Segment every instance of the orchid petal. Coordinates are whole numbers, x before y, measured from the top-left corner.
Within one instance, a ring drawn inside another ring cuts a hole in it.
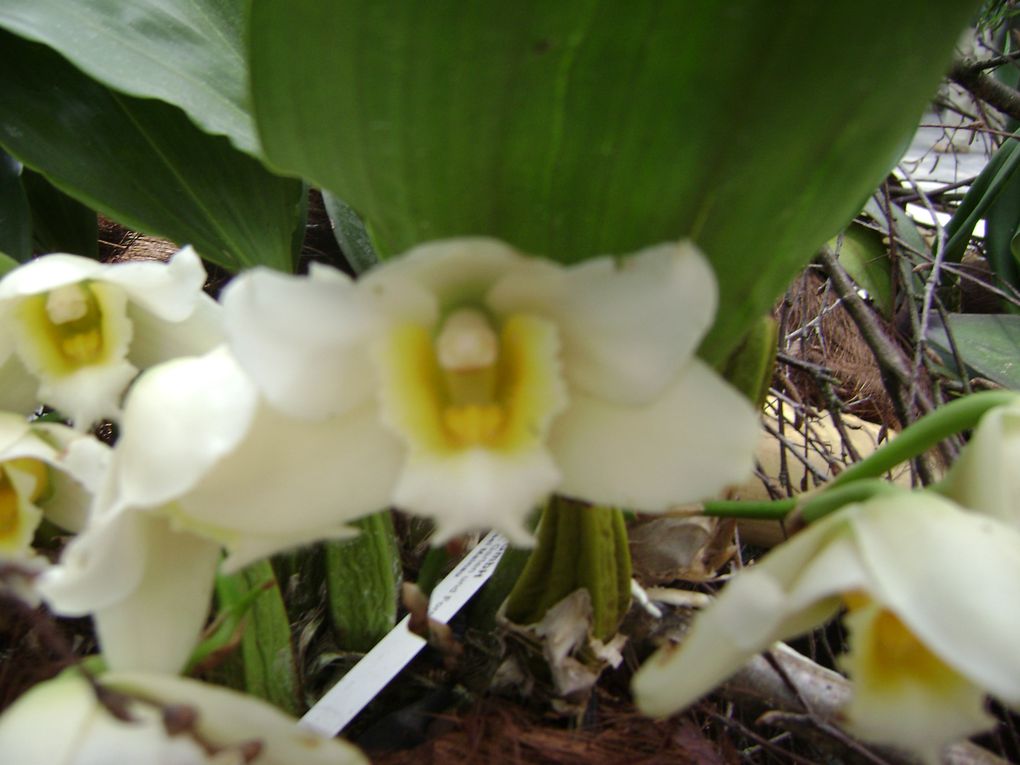
[[[254,387],[226,349],[221,348],[202,357],[177,359],[149,370],[139,378],[127,397],[120,440],[116,450],[114,470],[116,484],[113,502],[120,506],[157,507],[177,498],[196,485],[213,466],[235,450],[246,434],[255,416],[258,398]]]
[[[992,727],[994,720],[983,709],[984,691],[935,657],[897,622],[896,618],[876,602],[854,611],[843,618],[850,633],[850,652],[842,657],[841,665],[854,680],[854,694],[844,711],[847,729],[869,741],[908,748],[933,765],[940,761],[939,754],[946,744]]]
[[[134,328],[134,334],[128,357],[133,364],[143,369],[173,358],[198,355],[209,352],[225,341],[222,308],[217,302],[203,293],[199,293],[190,316],[178,321],[167,321],[137,305],[128,305],[128,316]]]
[[[197,711],[196,727],[201,734],[221,746],[236,744],[255,739],[264,744],[255,765],[368,765],[368,760],[353,746],[339,739],[327,739],[297,727],[294,720],[267,702],[221,687],[179,677],[130,673],[112,673],[103,678],[104,683],[115,689],[158,699],[161,703],[189,706]]]
[[[602,504],[614,505],[658,513],[682,502],[700,500],[718,493],[725,485],[743,480],[752,472],[754,449],[758,439],[758,418],[751,405],[703,362],[693,359],[660,398],[644,406],[618,405],[574,391],[568,409],[554,422],[548,443],[564,476],[559,491]]]
[[[942,493],[966,508],[995,517],[1020,529],[1020,472],[1017,468],[1020,463],[1020,400],[1015,404],[993,408],[983,416],[971,439],[960,454],[940,488]]]
[[[662,393],[693,354],[714,318],[717,291],[714,274],[704,257],[692,244],[663,244],[620,259],[603,256],[566,269],[537,260],[505,277],[492,289],[487,301],[497,312],[532,312],[550,319],[558,325],[563,346],[564,367],[568,382],[583,393],[619,404],[646,404]]]
[[[59,563],[45,572],[36,587],[54,612],[60,615],[77,617],[87,615],[95,609],[107,607],[128,596],[139,584],[144,574],[147,550],[145,520],[137,513],[111,513],[92,519],[85,531],[70,541],[63,551]]]
[[[514,545],[532,545],[534,541],[524,525],[528,515],[557,485],[559,473],[554,462],[543,448],[505,453],[475,448],[448,454],[420,454],[408,459],[394,491],[394,504],[410,512],[434,517],[437,525],[432,544],[440,544],[459,533],[482,528],[499,529]]]
[[[176,673],[182,669],[196,644],[209,612],[216,567],[220,557],[219,545],[189,533],[174,531],[167,519],[137,512],[145,568],[136,586],[123,598],[93,610],[95,626],[104,658],[111,669]]]
[[[233,352],[266,397],[273,405],[295,417],[315,418],[342,413],[369,400],[375,383],[368,352],[369,343],[380,319],[372,309],[369,298],[348,281],[332,276],[296,277],[258,268],[238,276],[224,290],[221,298],[224,308],[226,330]]]
[[[462,238],[431,242],[417,246],[399,258],[388,260],[368,272],[361,282],[364,289],[371,292],[381,287],[390,290],[406,291],[413,284],[425,294],[431,294],[444,311],[470,304],[482,305],[493,284],[506,275],[517,269],[527,268],[535,260],[519,253],[500,241],[484,238]],[[427,314],[421,311],[411,312],[405,309],[397,319],[431,325],[439,318],[438,313]],[[395,307],[392,299],[388,305]]]
[[[368,404],[343,416],[320,422],[308,422],[288,417],[267,406],[260,407],[243,441],[185,493],[180,495],[178,521],[222,540],[232,551],[240,536],[279,537],[279,550],[294,544],[294,540],[310,541],[317,533],[335,537],[342,523],[388,506],[390,494],[403,461],[404,447],[381,425],[374,405]],[[158,441],[147,448],[151,466],[172,473],[173,464],[158,465],[161,452]]]
[[[124,289],[131,301],[149,313],[165,321],[177,323],[185,320],[193,313],[196,303],[204,297],[202,290],[206,279],[206,272],[199,257],[191,247],[187,246],[175,253],[167,263],[136,261],[110,265],[94,277],[118,285]]]
[[[820,575],[849,563],[853,571],[862,572],[839,551],[832,559],[831,542],[843,526],[841,520],[830,518],[808,528],[779,547],[754,566],[744,570],[730,581],[716,600],[696,618],[681,645],[662,648],[648,660],[634,676],[632,688],[638,706],[645,714],[664,716],[688,706],[732,675],[748,660],[774,642],[808,630],[826,621],[838,611],[841,603],[833,596],[837,589],[808,576],[813,567]],[[848,580],[855,584],[861,580],[859,573]],[[790,596],[799,589],[796,599]]]
[[[936,495],[906,494],[877,498],[860,507],[852,522],[862,561],[870,572],[873,597],[900,618],[926,647],[966,677],[1010,704],[1020,704],[1020,663],[1016,648],[1016,637],[1020,632],[1020,612],[1003,604],[1016,603],[1020,597],[1020,530],[992,519],[966,512]]]
[[[10,355],[5,362],[0,362],[0,409],[8,411],[17,412],[27,415],[33,412],[39,404],[37,396],[38,383],[34,377],[26,368],[17,355]]]

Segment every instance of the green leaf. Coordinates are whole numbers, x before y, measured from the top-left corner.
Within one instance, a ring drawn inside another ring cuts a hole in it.
[[[856,284],[865,291],[878,309],[887,318],[891,318],[893,313],[892,274],[887,248],[883,241],[882,234],[860,225],[852,224],[843,232],[841,245],[838,238],[831,245],[838,250],[839,260]]]
[[[12,157],[0,150],[0,253],[4,253],[17,261],[26,261],[31,255],[31,218],[27,199],[21,178],[22,166]]]
[[[63,193],[47,181],[42,175],[26,169],[21,176],[31,210],[33,237],[37,251],[45,253],[59,252],[76,254],[94,258],[98,258],[98,226],[96,212]]]
[[[15,268],[19,265],[18,262],[3,252],[0,252],[0,276],[2,276]]]
[[[220,607],[228,609],[246,599],[252,591],[260,590],[261,594],[253,601],[241,642],[241,654],[245,691],[268,701],[292,715],[300,714],[299,685],[289,622],[278,584],[269,561],[263,560],[250,565],[237,574],[217,576],[216,591]]]
[[[984,377],[1004,387],[1020,390],[1020,316],[984,314],[949,314],[948,323],[961,359],[968,368],[968,374]],[[928,332],[928,340],[939,353],[948,367],[955,369],[956,365],[945,329],[939,322],[934,321]]]
[[[356,273],[362,273],[378,263],[380,259],[371,241],[370,235],[361,219],[353,209],[343,201],[327,192],[322,194],[324,206],[333,228],[334,235],[346,259]]]
[[[133,96],[157,98],[182,108],[204,131],[230,137],[237,147],[251,153],[258,149],[249,107],[243,33],[247,0],[97,0],[5,0],[0,6],[0,27],[53,48],[87,74],[111,88]]]
[[[844,227],[889,168],[933,91],[974,4],[956,0],[832,3],[798,0],[784,4],[781,14],[769,0],[687,3],[522,0],[516,3],[408,2],[401,0],[260,0],[252,5],[250,37],[253,105],[265,157],[280,170],[302,175],[349,203],[365,221],[382,256],[396,254],[423,240],[474,234],[497,236],[525,250],[569,263],[603,253],[626,253],[659,241],[692,236],[711,259],[720,279],[721,309],[701,352],[710,360],[722,359],[820,245]]]
[[[182,111],[159,101],[133,98],[116,93],[91,80],[46,47],[0,32],[0,144],[67,194],[133,229],[195,246],[202,256],[231,269],[261,264],[290,271],[292,232],[299,223],[303,189],[300,182],[272,175],[254,159],[236,150],[226,138],[207,135],[194,126]]]
[[[943,256],[947,261],[960,262],[976,225],[986,214],[1000,196],[1020,181],[1017,171],[1020,167],[1020,151],[1016,150],[1020,133],[1013,133],[1013,139],[1007,141],[999,148],[971,186],[945,228],[946,240]],[[995,223],[1010,231],[996,231],[996,250],[994,268],[1003,268],[1002,257],[1009,258],[1009,242],[1016,225],[1009,229],[1009,223]],[[1014,216],[1016,211],[1010,211]]]

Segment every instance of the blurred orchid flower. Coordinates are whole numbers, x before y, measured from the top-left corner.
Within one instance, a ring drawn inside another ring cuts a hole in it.
[[[632,687],[639,707],[650,715],[666,715],[686,707],[727,678],[758,651],[818,627],[845,608],[850,650],[842,664],[854,682],[854,697],[845,710],[845,727],[865,740],[907,748],[933,763],[946,743],[991,727],[994,722],[982,709],[986,691],[1011,705],[1020,704],[1020,656],[1016,649],[1020,612],[1011,606],[1020,601],[1020,530],[964,510],[935,494],[903,492],[852,505],[819,520],[730,581],[716,601],[697,617],[681,644],[660,649],[636,673]]]
[[[185,664],[207,618],[216,569],[224,547],[229,553],[223,569],[233,572],[255,559],[304,543],[353,534],[335,508],[347,498],[372,509],[383,505],[398,464],[385,462],[395,450],[388,432],[364,428],[348,458],[335,467],[337,440],[334,429],[294,420],[265,406],[246,374],[224,347],[202,357],[178,359],[156,366],[140,376],[126,398],[121,432],[104,485],[97,496],[89,525],[67,546],[58,564],[39,580],[38,588],[55,613],[72,616],[92,614],[106,663],[117,670],[178,672]]]
[[[0,279],[0,404],[8,409],[25,411],[42,402],[61,410],[82,430],[98,419],[118,416],[120,396],[139,369],[172,357],[205,352],[221,341],[218,305],[201,291],[206,275],[198,256],[189,247],[178,252],[169,263],[139,262],[106,265],[84,257],[61,254],[44,255],[13,270]]]
[[[173,763],[177,765],[366,765],[368,761],[356,748],[339,739],[325,739],[298,728],[295,721],[265,702],[224,688],[182,678],[154,675],[105,675],[101,680],[104,687],[127,694],[129,721],[118,720],[98,700],[93,688],[78,672],[71,670],[24,693],[0,718],[0,749],[7,762],[29,765],[133,765],[144,763]],[[173,730],[162,714],[165,708],[189,708],[195,712],[194,724],[182,724],[182,730]]]
[[[1020,395],[1015,403],[990,409],[981,419],[971,438],[939,487],[939,491],[966,508],[992,516],[1020,529]]]
[[[350,465],[364,466],[362,439],[379,448],[379,467],[367,465],[362,477],[387,478],[388,492],[364,505],[365,493],[338,492],[333,510],[342,518],[357,517],[388,503],[437,520],[436,543],[466,529],[496,527],[517,544],[531,541],[523,522],[530,511],[553,491],[595,502],[653,512],[711,495],[750,473],[759,424],[752,406],[694,355],[712,321],[716,304],[716,280],[704,257],[690,244],[663,244],[624,258],[602,257],[569,267],[525,256],[492,239],[457,239],[424,245],[375,269],[355,283],[336,270],[314,266],[307,279],[259,269],[238,276],[222,297],[230,346],[272,408],[334,434],[329,449],[329,469],[347,473]],[[279,438],[281,453],[296,442]]]
[[[84,525],[89,502],[107,466],[109,448],[92,437],[83,435],[59,424],[30,423],[20,415],[0,411],[0,559],[18,559],[33,556],[31,544],[36,530],[44,515],[66,530],[77,531]]]

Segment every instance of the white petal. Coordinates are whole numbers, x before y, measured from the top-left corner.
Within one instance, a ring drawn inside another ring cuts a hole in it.
[[[840,663],[854,682],[852,699],[843,711],[846,717],[845,727],[867,741],[909,749],[933,765],[940,762],[939,754],[945,745],[992,727],[995,721],[984,710],[984,691],[928,653],[923,646],[911,646],[909,637],[905,640],[877,626],[884,623],[895,632],[902,629],[889,614],[883,612],[881,604],[874,602],[847,615],[843,620],[850,632],[850,651]],[[890,649],[890,644],[900,644],[897,649],[910,652],[909,658],[896,655],[883,657]]]
[[[136,261],[105,266],[102,274],[94,278],[120,285],[127,293],[131,301],[157,317],[170,322],[181,322],[191,315],[198,301],[204,297],[202,290],[207,276],[201,261],[190,245],[180,250],[166,263],[155,261]]]
[[[209,612],[216,567],[220,557],[219,545],[189,533],[172,531],[169,520],[140,512],[144,568],[137,585],[121,599],[95,610],[93,616],[103,655],[110,669],[175,673],[182,669],[196,644]]]
[[[58,565],[46,571],[36,587],[55,613],[66,616],[82,616],[121,600],[137,587],[144,573],[146,532],[141,514],[133,512],[107,514],[93,520],[83,532],[76,537],[64,548]]]
[[[0,410],[31,414],[38,406],[37,390],[38,385],[34,377],[25,367],[17,355],[10,355],[5,362],[0,362]]]
[[[381,286],[404,295],[413,285],[427,294],[434,295],[441,313],[465,305],[481,305],[495,282],[516,269],[521,269],[536,261],[517,252],[502,242],[492,239],[468,237],[431,242],[416,247],[400,257],[385,261],[367,273],[359,283],[367,291],[374,291]],[[423,324],[432,324],[438,319],[439,313],[433,308],[431,314],[424,312],[424,305],[411,310],[405,307],[398,318],[403,321],[413,321]],[[387,311],[395,310],[395,300],[389,298]]]
[[[122,673],[112,673],[103,677],[103,682],[116,689],[156,698],[165,704],[179,704],[194,707],[198,713],[197,727],[202,734],[218,745],[236,744],[254,739],[262,741],[264,745],[255,765],[368,765],[368,760],[353,746],[339,739],[326,739],[297,727],[294,720],[264,701],[221,687],[179,677]]]
[[[288,417],[267,406],[260,407],[250,431],[241,442],[180,499],[178,521],[222,540],[233,553],[246,543],[243,538],[277,539],[277,550],[319,538],[335,537],[344,523],[388,506],[404,457],[404,448],[381,424],[375,405],[369,404],[347,414],[321,422],[310,422]],[[159,449],[149,447],[153,462],[159,462]]]
[[[205,354],[225,342],[222,307],[204,293],[200,293],[194,305],[194,309],[188,317],[179,321],[166,321],[138,306],[132,305],[128,306],[128,314],[134,328],[134,334],[128,357],[136,366],[143,369],[173,358]]]
[[[85,367],[65,377],[47,377],[40,380],[38,398],[57,409],[71,419],[77,427],[85,429],[101,419],[119,419],[121,394],[138,372],[137,368],[125,360],[108,364]]]
[[[293,416],[315,418],[344,412],[370,399],[374,386],[374,375],[368,351],[369,344],[382,319],[365,294],[335,276],[312,278],[291,276],[260,268],[241,274],[226,287],[222,295],[226,329],[233,352],[270,402]]]
[[[1020,463],[1020,403],[993,408],[983,416],[971,439],[946,477],[940,491],[966,508],[992,516],[1020,528]]]
[[[72,758],[96,714],[97,702],[92,688],[82,676],[72,669],[51,680],[38,684],[23,695],[0,717],[0,749],[6,762],[22,765],[63,765],[76,762]]]
[[[694,352],[714,318],[717,291],[714,274],[702,254],[690,243],[659,245],[624,258],[602,257],[565,269],[538,260],[500,280],[486,300],[498,313],[531,312],[550,318],[558,325],[562,341],[565,374],[570,385],[594,397],[622,404],[648,403],[663,392]]]
[[[533,541],[524,524],[529,515],[558,484],[559,473],[549,455],[542,448],[505,453],[475,448],[446,454],[419,454],[408,460],[395,489],[394,504],[409,512],[433,517],[438,525],[432,544],[439,544],[457,534],[471,530],[492,528],[500,531],[515,545],[531,545]]]
[[[665,716],[686,707],[724,681],[749,659],[777,640],[799,634],[823,623],[838,611],[840,604],[834,595],[838,590],[836,583],[828,585],[811,574],[834,570],[840,562],[859,573],[848,581],[860,581],[861,567],[837,551],[835,560],[829,560],[833,540],[845,533],[845,525],[837,518],[831,517],[808,528],[778,548],[753,567],[742,571],[728,583],[716,601],[697,617],[680,645],[662,648],[648,660],[635,675],[632,688],[638,707],[647,714]]]
[[[358,534],[358,530],[350,526],[338,526],[334,528],[320,526],[309,529],[302,529],[274,534],[258,535],[247,532],[241,536],[228,535],[228,554],[221,564],[220,570],[225,574],[236,573],[251,563],[291,549],[326,540],[350,539]],[[194,520],[179,517],[175,519],[185,530],[194,525]]]
[[[679,503],[703,499],[719,492],[726,485],[744,480],[753,470],[753,456],[759,432],[757,415],[748,402],[705,364],[695,358],[657,400],[643,406],[616,405],[572,390],[569,408],[554,422],[550,436],[550,448],[563,474],[561,492],[601,504],[616,505],[642,511],[659,512]]]
[[[111,267],[92,259],[80,256],[64,254],[50,254],[33,259],[5,275],[0,281],[0,301],[8,299],[38,294],[89,279],[101,280],[103,276]]]
[[[1006,604],[1020,603],[1020,530],[989,518],[964,511],[941,497],[928,494],[906,494],[873,499],[856,511],[853,527],[862,559],[871,576],[873,597],[898,616],[934,654],[978,685],[1011,704],[1020,704],[1020,654],[1016,649],[1016,637],[1020,632],[1020,611]]]
[[[126,401],[121,435],[115,453],[114,464],[117,495],[111,500],[121,506],[156,507],[181,496],[197,484],[213,466],[233,451],[245,436],[255,416],[258,398],[253,385],[226,349],[222,348],[201,357],[174,360],[153,368],[141,376],[131,390]]]

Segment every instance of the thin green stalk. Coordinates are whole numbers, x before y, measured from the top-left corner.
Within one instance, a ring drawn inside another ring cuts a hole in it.
[[[923,453],[943,440],[964,430],[973,428],[989,409],[1017,401],[1018,393],[1010,391],[986,391],[973,394],[941,406],[905,429],[897,436],[863,460],[846,469],[828,485],[833,488],[868,478],[878,478],[896,466]]]

